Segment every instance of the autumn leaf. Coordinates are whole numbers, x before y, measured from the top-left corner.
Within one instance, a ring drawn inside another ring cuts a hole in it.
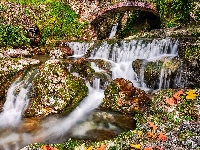
[[[181,99],[180,95],[185,94],[181,91],[177,91],[173,96],[176,100],[180,100]]]
[[[138,136],[141,137],[143,133],[142,131],[138,131]]]
[[[165,149],[161,147],[161,148],[157,146],[155,148],[159,150],[163,150]]]
[[[189,99],[194,100],[196,97],[195,91],[197,90],[190,90],[187,92],[185,93],[187,94],[186,99]]]
[[[145,147],[144,150],[153,150],[153,148],[151,147]]]
[[[166,141],[167,140],[167,136],[165,135],[161,132],[160,132],[158,136],[158,139],[161,141]]]
[[[166,99],[166,103],[172,106],[173,105],[175,104],[175,101],[173,97],[172,98],[168,98]]]
[[[147,122],[149,123],[149,127],[153,129],[154,130],[158,129],[157,128],[154,124],[153,122]]]
[[[157,136],[151,132],[148,132],[147,135],[148,138],[156,138]]]
[[[90,148],[86,148],[83,150],[93,150],[93,146],[88,147]]]
[[[45,147],[44,144],[41,148],[43,149],[41,150],[59,150],[57,148],[51,147],[47,145]]]
[[[141,145],[139,144],[130,144],[131,147],[135,149],[141,149]]]
[[[106,149],[106,145],[103,144],[102,143],[100,148],[97,148],[97,150],[105,150]]]

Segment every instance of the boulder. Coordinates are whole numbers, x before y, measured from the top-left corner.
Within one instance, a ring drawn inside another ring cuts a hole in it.
[[[148,88],[156,89],[161,88],[177,88],[178,84],[176,78],[179,73],[180,73],[179,70],[181,67],[181,61],[177,58],[173,58],[173,59],[165,57],[166,58],[164,58],[157,60],[150,61],[139,59],[135,60],[132,64],[133,68],[135,71],[141,82],[144,82]]]
[[[31,97],[30,104],[24,115],[26,117],[34,117],[39,116],[44,117],[51,114],[60,114],[64,115],[70,113],[79,103],[83,98],[87,96],[88,90],[84,80],[71,74],[65,69],[65,65],[64,65],[58,60],[50,60],[46,62],[45,61],[45,65],[39,66],[39,70],[37,75],[34,79],[32,85],[33,83],[33,90],[31,94]]]
[[[132,82],[124,79],[122,78],[115,78],[117,79],[113,80],[104,92],[105,96],[101,105],[101,107],[112,110],[117,111],[124,113],[135,114],[136,111],[143,111],[145,110],[145,106],[150,102],[150,99],[144,91],[137,88],[133,86]]]

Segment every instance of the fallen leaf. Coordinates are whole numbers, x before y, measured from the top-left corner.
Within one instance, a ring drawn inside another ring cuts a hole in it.
[[[156,135],[149,131],[147,134],[148,139],[149,138],[153,138],[153,139],[157,137]]]
[[[59,149],[46,145],[45,147],[44,144],[41,148],[43,149],[41,150],[57,150]]]
[[[185,93],[187,94],[186,99],[189,99],[194,100],[196,97],[195,91],[197,90],[190,90],[187,92]]]
[[[141,149],[141,145],[139,144],[130,144],[131,147],[137,149]]]
[[[88,147],[90,148],[85,148],[85,150],[93,150],[93,146]]]
[[[138,131],[138,136],[141,137],[143,133],[142,131]]]
[[[172,106],[173,104],[174,106],[175,101],[173,97],[172,98],[168,98],[166,99],[166,103]]]
[[[180,100],[181,99],[180,95],[185,94],[181,91],[177,91],[173,96],[176,100]]]
[[[149,127],[153,129],[154,130],[156,130],[157,129],[156,124],[155,126],[153,122],[147,122],[149,123]]]
[[[163,150],[165,149],[161,147],[161,148],[158,146],[154,147],[159,150]]]
[[[167,136],[165,135],[161,132],[160,132],[158,136],[158,139],[161,141],[166,141],[167,140]]]
[[[105,150],[106,149],[106,145],[103,144],[102,143],[100,148],[97,148],[97,150]]]
[[[153,150],[153,148],[151,147],[145,147],[144,150]]]

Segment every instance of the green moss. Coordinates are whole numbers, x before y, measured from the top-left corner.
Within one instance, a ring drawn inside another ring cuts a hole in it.
[[[41,115],[40,112],[39,112],[41,108],[46,109],[51,111],[47,113],[47,115],[53,113],[59,113],[64,115],[67,114],[73,110],[79,103],[83,98],[87,96],[88,89],[86,85],[84,80],[80,78],[74,76],[65,70],[65,66],[61,63],[51,64],[46,63],[44,66],[39,67],[43,69],[40,69],[38,74],[34,80],[33,79],[34,91],[34,98],[31,100],[33,101],[30,109],[26,112],[25,116],[29,116],[46,115],[43,111]]]
[[[200,45],[187,45],[185,50],[183,51],[183,55],[184,59],[186,59],[188,61],[196,60],[200,60]]]

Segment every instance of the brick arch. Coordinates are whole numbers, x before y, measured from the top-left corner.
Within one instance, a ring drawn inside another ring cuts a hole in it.
[[[96,15],[93,16],[93,19],[90,24],[94,26],[98,24],[102,21],[107,17],[111,15],[111,14],[118,13],[122,13],[128,11],[134,10],[138,10],[142,11],[147,12],[155,16],[159,17],[158,10],[157,12],[156,8],[153,3],[142,2],[132,1],[127,1],[125,2],[121,2],[115,3],[115,4],[104,8],[97,12]]]

